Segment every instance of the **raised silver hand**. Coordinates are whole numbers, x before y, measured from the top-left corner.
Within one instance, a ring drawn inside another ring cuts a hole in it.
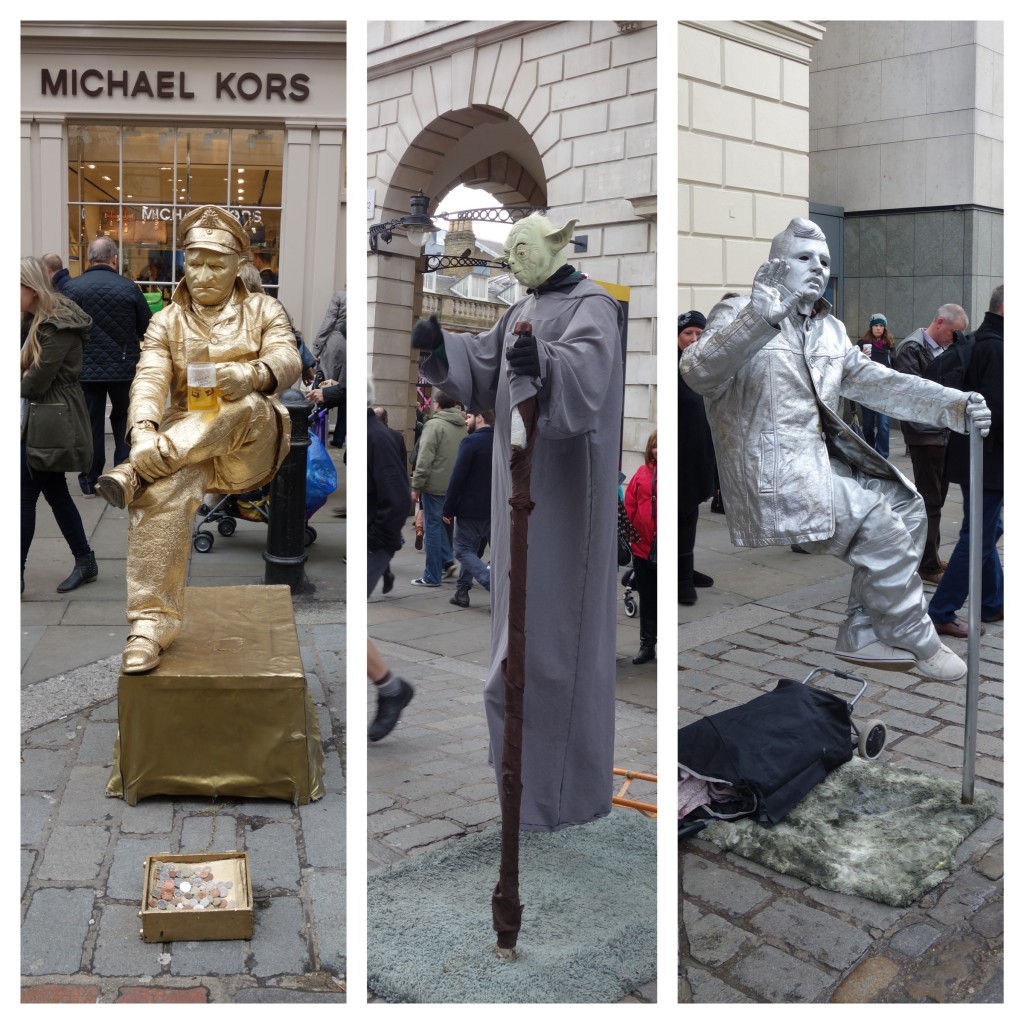
[[[790,269],[786,260],[776,258],[762,264],[755,275],[752,289],[751,302],[756,312],[770,324],[777,325],[796,309],[800,296],[784,285]]]

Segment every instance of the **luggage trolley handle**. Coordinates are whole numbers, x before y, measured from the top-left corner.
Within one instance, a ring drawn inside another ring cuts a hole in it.
[[[860,698],[866,691],[868,684],[866,680],[861,676],[835,668],[831,669],[822,667],[819,667],[812,670],[801,682],[802,685],[809,685],[810,681],[818,674],[823,673],[831,674],[843,679],[856,682],[861,684],[860,689],[854,697],[848,702],[848,706],[851,712]]]

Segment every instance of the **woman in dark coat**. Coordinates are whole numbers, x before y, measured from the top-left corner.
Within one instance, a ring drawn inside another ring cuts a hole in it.
[[[21,548],[22,592],[26,560],[34,536],[37,500],[43,494],[75,559],[75,568],[56,588],[61,594],[98,578],[96,558],[86,537],[81,517],[67,487],[65,472],[83,472],[90,467],[93,455],[91,429],[83,392],[79,384],[84,349],[92,319],[70,300],[53,289],[46,267],[36,258],[28,257],[21,260],[21,307],[24,336],[21,352],[22,431],[21,436]]]
[[[678,402],[678,476],[679,480],[678,525],[678,595],[679,604],[692,605],[697,601],[696,587],[712,587],[713,578],[694,570],[694,550],[699,507],[702,502],[713,496],[715,489],[715,454],[710,430],[706,417],[703,397],[692,390],[680,376]],[[677,326],[678,347],[680,351],[697,340],[706,326],[706,318],[698,311],[692,310],[678,315]]]

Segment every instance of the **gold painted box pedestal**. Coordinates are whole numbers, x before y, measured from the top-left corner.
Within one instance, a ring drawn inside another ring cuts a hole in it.
[[[323,796],[323,758],[318,719],[304,676],[288,586],[235,586],[186,588],[183,629],[153,672],[139,675],[121,674],[118,684],[118,734],[114,748],[114,767],[106,788],[107,796],[123,797],[130,805],[152,795],[230,796],[285,799],[302,805]]]

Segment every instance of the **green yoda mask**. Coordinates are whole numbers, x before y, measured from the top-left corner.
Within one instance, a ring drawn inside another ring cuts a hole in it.
[[[569,242],[577,221],[572,220],[559,229],[547,218],[539,214],[532,214],[517,223],[508,234],[504,248],[504,257],[517,281],[529,288],[535,288],[549,279],[567,260],[562,251]]]

